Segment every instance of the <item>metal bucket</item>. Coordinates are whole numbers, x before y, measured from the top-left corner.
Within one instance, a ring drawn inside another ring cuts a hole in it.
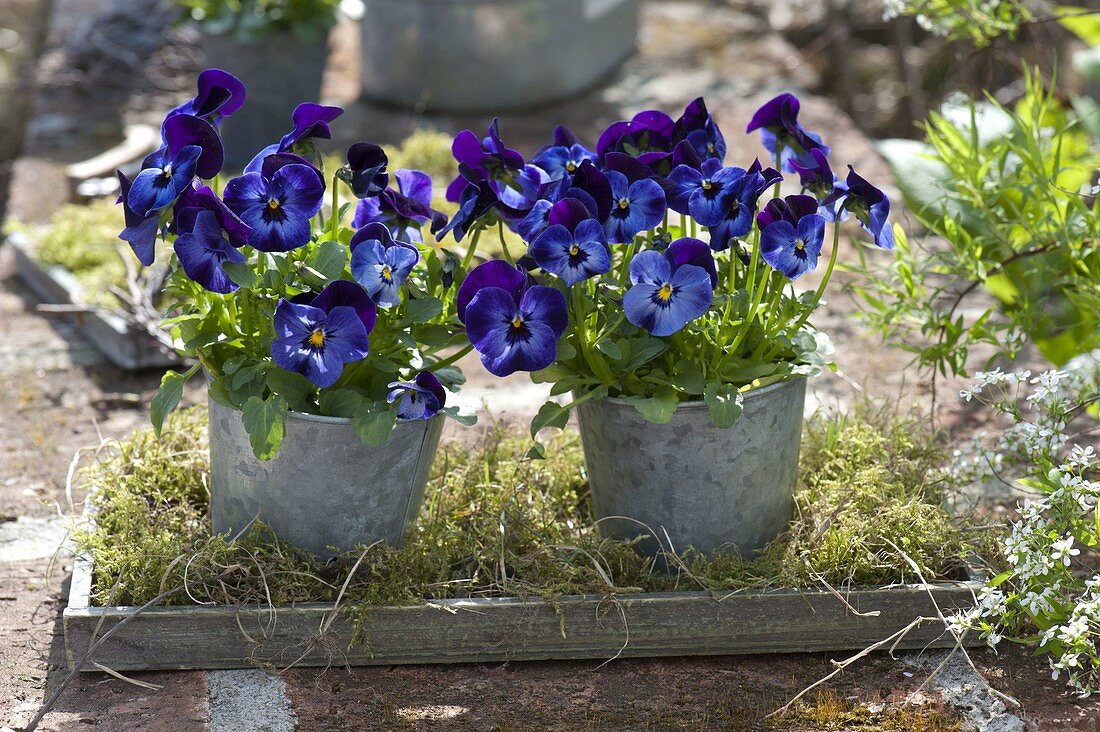
[[[361,26],[362,90],[367,99],[421,110],[461,112],[499,111],[551,103],[585,91],[612,74],[635,50],[640,0],[366,0]]]
[[[286,423],[286,435],[281,449],[271,461],[261,462],[253,454],[240,412],[209,400],[211,518],[214,532],[234,535],[256,517],[266,522],[281,539],[323,558],[333,556],[329,546],[344,550],[380,540],[397,547],[417,518],[429,473],[443,427],[443,414],[427,420],[399,422],[387,443],[379,447],[367,447],[353,431],[348,419],[291,412]]]
[[[304,40],[289,32],[273,32],[255,39],[242,41],[230,35],[201,34],[201,43],[207,66],[220,68],[236,75],[245,85],[247,92],[245,104],[230,117],[222,122],[220,128],[225,150],[225,164],[228,170],[240,170],[264,147],[277,142],[294,127],[291,117],[293,110],[301,102],[320,102],[324,72],[329,52],[328,34],[313,40]]]
[[[595,516],[603,536],[630,539],[642,535],[650,537],[639,543],[639,550],[652,556],[671,548],[680,553],[690,545],[702,552],[737,548],[747,559],[785,529],[792,517],[807,379],[797,378],[746,392],[743,413],[730,429],[715,427],[704,402],[680,403],[668,424],[658,425],[647,422],[627,401],[611,398],[583,403],[577,409]]]

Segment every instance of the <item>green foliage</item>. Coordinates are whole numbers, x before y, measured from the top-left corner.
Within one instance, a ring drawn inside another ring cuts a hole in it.
[[[191,18],[201,23],[206,31],[213,34],[231,34],[242,40],[248,40],[272,32],[291,32],[305,39],[315,40],[325,34],[335,23],[339,0],[176,0]]]
[[[891,18],[900,15],[914,16],[923,29],[953,40],[967,41],[979,48],[989,45],[995,39],[1004,35],[1014,39],[1021,25],[1033,17],[1025,0],[883,0],[886,18]]]
[[[888,272],[869,272],[872,284],[858,289],[869,308],[871,321],[886,334],[901,335],[904,348],[914,353],[920,364],[946,374],[965,374],[971,350],[980,344],[992,350],[991,359],[1016,357],[1025,341],[1031,341],[1056,366],[1100,345],[1100,212],[1089,185],[1099,160],[1088,119],[1059,103],[1052,91],[1046,91],[1037,75],[1028,75],[1026,96],[1011,111],[992,100],[931,117],[926,127],[928,143],[917,149],[892,147],[884,149],[910,209],[923,226],[947,245],[932,240],[924,251],[914,248],[897,226],[896,259]],[[984,291],[995,303],[987,306],[974,296]]]
[[[555,438],[543,461],[524,458],[530,440],[522,433],[491,429],[475,444],[445,444],[437,457],[418,523],[402,549],[373,546],[349,584],[344,600],[356,615],[372,604],[404,604],[460,596],[538,596],[702,589],[719,590],[768,586],[815,587],[821,578],[833,585],[892,583],[918,579],[889,541],[914,558],[927,579],[955,576],[962,557],[974,550],[964,530],[940,506],[940,490],[932,478],[943,456],[918,420],[868,412],[855,417],[813,421],[806,428],[797,519],[760,557],[746,561],[732,554],[706,558],[688,549],[680,558],[690,572],[674,576],[656,570],[625,541],[602,539],[593,527],[579,438],[569,431]],[[77,531],[78,546],[92,554],[96,570],[92,599],[98,604],[138,605],[187,579],[188,592],[168,597],[167,604],[210,602],[222,604],[334,601],[347,571],[363,553],[360,547],[324,565],[273,537],[261,523],[233,544],[224,536],[211,536],[207,519],[205,411],[194,409],[173,415],[158,440],[147,430],[136,434],[83,473],[83,487],[95,492],[97,509],[95,529]]]
[[[451,152],[452,136],[433,129],[417,129],[389,153],[390,170],[405,169],[415,169],[429,174],[437,184],[446,184],[457,175],[457,167]]]

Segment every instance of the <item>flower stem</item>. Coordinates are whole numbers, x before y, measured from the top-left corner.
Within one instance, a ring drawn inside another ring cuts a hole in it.
[[[474,230],[473,237],[468,247],[462,262],[462,269],[468,272],[475,253],[477,248],[478,241],[482,232],[482,228],[479,227]]]
[[[504,233],[504,225],[502,220],[498,224],[498,234],[503,256],[507,262],[515,267],[515,261],[510,252],[509,251]]]
[[[793,327],[790,331],[791,336],[797,333],[816,309],[829,282],[836,263],[839,249],[839,239],[840,229],[839,222],[834,221],[834,232],[829,262],[821,281],[811,301],[805,308]]]
[[[616,381],[606,361],[587,339],[587,315],[583,310],[583,296],[580,287],[573,286],[570,291],[570,305],[573,315],[572,324],[583,359],[598,379],[605,384],[610,384]]]
[[[473,350],[473,345],[468,343],[453,354],[443,359],[438,360],[427,367],[428,371],[436,371],[451,365],[458,361]]]
[[[339,179],[334,176],[332,182],[332,186],[331,217],[330,236],[332,240],[336,241],[338,237],[339,213]]]

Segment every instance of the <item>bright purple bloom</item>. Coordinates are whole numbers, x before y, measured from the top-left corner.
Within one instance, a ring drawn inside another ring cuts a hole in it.
[[[673,142],[677,143],[686,140],[702,161],[716,159],[720,162],[724,160],[727,147],[723,135],[707,109],[703,98],[699,97],[689,104],[680,118],[676,121],[673,132]]]
[[[441,241],[447,233],[453,231],[456,242],[461,240],[476,224],[490,214],[500,202],[489,181],[482,182],[466,186],[462,191],[458,210],[448,223],[436,234],[437,241]]]
[[[677,240],[663,253],[652,250],[643,251],[634,257],[630,264],[630,277],[633,285],[624,296],[623,307],[628,321],[656,336],[667,336],[679,331],[687,324],[706,313],[713,299],[713,286],[710,272],[715,269],[712,261],[709,269],[692,262],[702,255],[695,243],[681,244],[684,240]]]
[[[228,181],[224,194],[225,203],[251,230],[248,244],[261,251],[280,252],[289,251],[307,244],[312,234],[310,220],[320,209],[325,189],[324,183],[317,170],[296,156],[276,154],[266,157],[260,172],[250,172]]]
[[[368,334],[373,324],[373,316],[369,326],[360,315],[355,306],[347,304],[332,304],[325,294],[330,288],[338,285],[343,290],[349,283],[359,289],[362,301],[370,302],[365,292],[353,283],[334,282],[309,305],[293,303],[284,299],[279,302],[274,316],[275,338],[271,346],[271,354],[275,364],[286,370],[302,374],[318,387],[325,388],[333,385],[339,379],[345,364],[359,361],[367,356],[369,348]],[[373,315],[373,303],[365,308]]]
[[[200,209],[195,216],[193,224],[189,231],[180,234],[174,244],[174,250],[186,275],[209,291],[226,294],[239,288],[229,277],[221,266],[226,261],[242,263],[247,259],[231,243],[213,211]]]
[[[238,248],[247,244],[251,228],[239,219],[213,191],[210,187],[202,185],[193,185],[183,192],[176,204],[174,210],[173,229],[178,235],[192,230],[198,213],[208,211],[213,213],[218,223],[228,236],[231,245]]]
[[[222,119],[230,116],[242,106],[246,98],[246,91],[243,83],[233,74],[217,68],[208,68],[199,74],[197,81],[197,92],[196,96],[169,112],[165,119],[181,114],[192,115],[216,125]]]
[[[813,197],[804,195],[791,195],[783,199],[777,198],[771,200],[760,213],[757,218],[761,231],[760,246],[763,260],[792,280],[816,268],[824,237],[825,218],[818,213],[818,203]]]
[[[791,160],[791,166],[799,175],[802,188],[815,196],[819,202],[819,212],[827,221],[846,220],[849,214],[841,204],[841,196],[834,195],[839,190],[846,190],[845,185],[834,174],[825,154],[820,149],[814,149],[809,152],[812,165],[804,165],[796,160]]]
[[[800,107],[799,100],[792,94],[784,93],[767,102],[757,110],[746,129],[747,133],[760,128],[762,145],[775,157],[778,148],[782,168],[790,172],[795,172],[790,161],[795,160],[806,166],[814,164],[809,151],[819,149],[823,154],[828,155],[830,148],[824,145],[820,136],[805,129],[798,123],[797,118]]]
[[[419,252],[415,247],[401,242],[394,242],[387,227],[379,222],[368,224],[355,233],[349,244],[352,252],[350,267],[354,277],[366,290],[371,299],[380,307],[389,308],[400,304],[400,288],[419,259]]]
[[[865,230],[873,235],[875,244],[882,249],[891,250],[895,247],[892,227],[889,222],[890,202],[885,193],[854,172],[850,164],[847,179],[842,183],[838,182],[833,193],[823,202],[822,206],[837,207],[839,212],[850,211]]]
[[[510,186],[515,184],[514,178],[523,171],[525,164],[523,157],[516,151],[506,147],[500,136],[498,119],[494,119],[488,130],[488,135],[480,141],[472,131],[464,130],[457,135],[452,144],[452,154],[460,167],[460,175],[447,187],[446,196],[448,201],[459,202],[468,185],[484,180],[493,181]],[[468,175],[461,174],[461,168],[464,164],[468,170]]]
[[[398,400],[397,414],[399,419],[408,420],[429,419],[439,412],[446,404],[446,391],[436,376],[431,371],[422,371],[411,381],[395,381],[388,384],[389,392],[387,400],[390,404]]]
[[[669,262],[674,270],[685,264],[690,264],[700,267],[706,271],[710,278],[712,288],[716,288],[718,279],[716,265],[712,251],[707,244],[698,239],[688,237],[684,237],[670,243],[664,252],[664,256]]]
[[[340,171],[357,198],[364,199],[376,196],[386,189],[389,179],[387,171],[388,157],[381,147],[373,143],[360,142],[352,145],[347,152],[348,166]]]
[[[548,174],[551,181],[559,180],[567,175],[571,175],[577,171],[585,160],[596,162],[597,155],[580,144],[574,134],[567,127],[560,126],[555,129],[554,136],[554,143],[544,148],[530,161]]]
[[[728,203],[722,195],[730,188],[738,183],[747,173],[744,169],[734,167],[724,168],[716,157],[704,161],[699,171],[687,165],[679,165],[673,170],[668,179],[672,186],[672,194],[669,207],[682,214],[690,215],[698,224],[709,227],[716,226],[725,218],[728,208]]]
[[[621,121],[613,123],[601,135],[597,143],[597,153],[601,160],[610,152],[622,152],[648,163],[653,154],[666,154],[672,151],[672,139],[675,123],[666,113],[656,110],[647,110],[637,114],[629,121]]]
[[[611,252],[601,225],[578,199],[567,198],[555,203],[549,213],[548,219],[549,225],[530,245],[528,253],[544,271],[557,275],[568,285],[572,285],[596,275],[608,272],[611,266]]]
[[[359,200],[353,220],[353,227],[360,228],[368,223],[377,222],[385,224],[394,238],[403,241],[418,243],[423,241],[421,227],[431,220],[433,232],[447,224],[446,215],[432,208],[432,182],[429,175],[420,171],[400,169],[395,172],[393,178],[396,182],[396,189],[390,188],[383,191],[377,196]]]
[[[161,211],[155,211],[147,216],[141,215],[132,210],[127,202],[128,195],[133,183],[121,171],[117,171],[120,187],[120,194],[116,202],[123,205],[124,212],[125,226],[118,238],[127,242],[142,265],[148,266],[153,263],[155,256],[155,245],[160,226]]]
[[[641,179],[630,183],[625,175],[616,171],[607,171],[606,176],[612,188],[612,204],[610,213],[604,225],[608,241],[622,243],[630,242],[637,233],[654,227],[663,220],[667,207],[664,191],[661,186],[651,179]]]
[[[711,248],[717,251],[723,251],[729,248],[733,240],[746,234],[751,230],[753,218],[759,197],[766,189],[782,179],[781,173],[772,168],[762,169],[758,159],[742,176],[725,188],[720,201],[724,214],[722,219],[717,225],[709,227]]]
[[[291,152],[309,154],[313,152],[312,139],[331,139],[331,129],[328,125],[343,113],[343,109],[336,106],[329,106],[312,103],[302,103],[297,106],[292,114],[294,129],[282,137],[280,142],[269,145],[261,150],[245,167],[245,173],[260,171],[266,158],[271,154]]]
[[[467,334],[486,368],[496,376],[506,376],[518,370],[535,371],[549,366],[556,357],[556,345],[568,323],[565,296],[555,288],[539,285],[529,286],[526,274],[502,262],[489,262],[474,269],[463,284],[468,299],[463,303],[463,292],[459,296],[460,317],[464,318]],[[493,270],[482,275],[477,271],[494,264]],[[466,288],[472,277],[480,287]],[[502,271],[500,264],[512,270],[513,274]],[[498,281],[505,286],[483,284]]]
[[[461,322],[466,323],[465,313],[467,306],[479,290],[489,287],[494,287],[502,289],[509,293],[517,300],[532,283],[530,278],[522,271],[502,260],[491,260],[472,269],[463,281],[456,296],[456,308],[458,317]]]
[[[134,179],[126,197],[126,203],[129,208],[142,217],[147,217],[154,212],[172,206],[176,200],[191,184],[195,176],[196,164],[203,151],[198,145],[186,145],[173,155],[165,148],[150,155],[143,165],[143,169]]]

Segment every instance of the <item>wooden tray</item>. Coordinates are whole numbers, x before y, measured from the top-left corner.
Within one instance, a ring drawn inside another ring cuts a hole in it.
[[[451,599],[415,606],[381,607],[368,611],[364,623],[365,644],[352,645],[353,628],[349,620],[338,614],[322,637],[320,631],[334,608],[329,603],[308,603],[274,609],[261,605],[152,607],[140,613],[107,639],[82,670],[96,671],[95,662],[113,670],[213,669],[240,668],[266,662],[276,666],[379,665],[710,655],[859,650],[883,640],[925,617],[889,647],[903,649],[955,646],[955,640],[937,617],[972,605],[983,580],[973,574],[969,580],[842,591],[843,600],[827,590],[765,590],[718,594],[690,592],[560,597],[553,601],[511,599]],[[92,566],[88,557],[76,558],[68,605],[63,614],[66,654],[70,668],[83,659],[91,643],[138,608],[90,606]],[[975,634],[968,634],[967,643],[978,642]]]

